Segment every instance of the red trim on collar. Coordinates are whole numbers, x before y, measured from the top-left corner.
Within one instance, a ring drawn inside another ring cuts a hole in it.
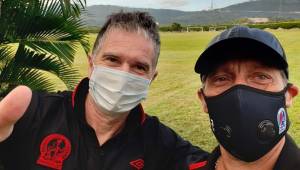
[[[75,102],[75,97],[78,90],[78,88],[80,84],[82,81],[82,79],[78,85],[77,85],[72,93],[72,106],[74,110]]]
[[[144,123],[146,119],[146,115],[143,108],[141,104],[140,103],[141,117],[141,125],[143,125],[143,123]]]
[[[189,170],[195,170],[199,168],[204,167],[207,163],[207,161],[204,161],[195,163],[189,165]]]

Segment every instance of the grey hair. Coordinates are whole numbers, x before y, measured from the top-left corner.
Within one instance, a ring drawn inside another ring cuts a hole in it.
[[[289,81],[288,80],[287,76],[284,70],[281,70],[280,73],[282,77],[284,85],[287,85]]]
[[[108,32],[112,30],[113,29],[119,29],[124,30],[130,32],[135,32],[139,34],[143,34],[148,39],[152,40],[155,54],[155,58],[154,65],[155,67],[157,65],[158,59],[160,52],[160,39],[158,26],[155,21],[154,18],[147,13],[145,12],[126,12],[120,11],[120,12],[110,15],[105,23],[99,32],[95,42],[94,45],[92,52],[92,56],[96,56],[99,51],[106,36]]]

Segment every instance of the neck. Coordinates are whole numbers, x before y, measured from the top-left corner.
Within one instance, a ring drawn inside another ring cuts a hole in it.
[[[218,160],[216,166],[216,170],[262,170],[260,169],[267,170],[272,170],[274,167],[283,147],[285,143],[285,137],[283,137],[275,146],[272,150],[271,150],[265,155],[259,159],[253,162],[245,162],[238,159],[233,156],[228,152],[221,146],[220,147],[221,151],[221,155]]]
[[[100,145],[102,145],[121,131],[125,125],[125,122],[129,113],[130,112],[114,117],[109,115],[102,112],[98,109],[91,96],[88,94],[85,104],[85,117],[87,122],[94,130],[96,134],[99,144]]]

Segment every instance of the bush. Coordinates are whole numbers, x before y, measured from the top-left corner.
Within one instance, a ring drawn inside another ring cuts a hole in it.
[[[96,27],[90,26],[92,27],[86,27],[85,30],[90,33],[97,33],[98,34],[101,28],[100,27]]]
[[[253,28],[266,29],[264,28],[276,29],[280,28],[285,29],[300,28],[300,21],[295,21],[297,22],[282,22],[274,23],[258,24],[254,24],[248,25],[249,27]]]
[[[290,21],[288,22],[275,22],[260,24],[250,24],[246,25],[249,26],[250,28],[267,29],[265,28],[274,29],[279,29],[277,28],[287,29],[300,28],[300,21]],[[186,30],[187,28],[187,26],[176,25],[178,24],[176,23],[174,23],[170,26],[163,26],[159,28],[160,31],[165,32],[169,32],[181,30]],[[202,27],[203,29],[203,31],[209,31],[209,28],[213,27],[216,28],[216,31],[220,31],[224,28],[221,27],[225,27],[228,29],[234,26],[236,26],[232,24],[225,24],[221,25],[194,25],[194,27]],[[193,31],[202,31],[202,29],[200,28],[193,28]]]
[[[169,26],[161,26],[163,27],[159,27],[159,30],[163,32],[171,32],[171,27]]]

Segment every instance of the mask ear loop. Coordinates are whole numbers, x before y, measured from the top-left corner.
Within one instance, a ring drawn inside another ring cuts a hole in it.
[[[95,61],[95,56],[93,55],[91,55],[91,59],[93,70],[95,69],[95,64],[94,59]]]
[[[200,88],[199,90],[202,95],[203,95],[205,100],[207,99],[207,97],[204,92],[203,88]]]
[[[285,93],[288,89],[289,88],[294,85],[291,83],[287,83],[287,84],[283,90]]]

